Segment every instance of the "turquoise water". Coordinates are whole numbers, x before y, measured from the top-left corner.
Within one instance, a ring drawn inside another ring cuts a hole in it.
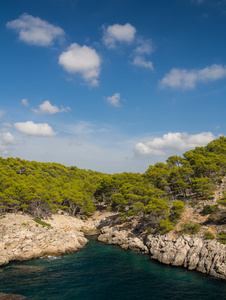
[[[172,299],[197,299],[195,300],[204,299],[223,299],[226,295],[226,285],[225,281],[213,278],[195,271],[190,271],[183,268],[178,268],[161,264],[153,260],[148,256],[133,252],[125,251],[118,247],[113,245],[108,245],[98,242],[92,237],[86,247],[76,253],[66,255],[56,258],[50,258],[40,259],[23,262],[12,263],[5,267],[0,268],[0,292],[21,294],[25,296],[29,299],[42,300],[62,300],[77,299],[81,300],[85,299],[112,300],[120,299],[125,300],[133,300],[137,299],[142,300],[149,299],[153,300]]]

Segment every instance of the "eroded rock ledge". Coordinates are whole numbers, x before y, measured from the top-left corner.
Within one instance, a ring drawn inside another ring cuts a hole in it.
[[[7,214],[5,218],[0,220],[0,265],[5,265],[11,261],[20,260],[28,260],[30,259],[48,255],[57,255],[74,252],[82,248],[88,241],[82,232],[77,229],[83,225],[82,221],[70,217],[58,216],[57,215],[50,221],[53,228],[44,227],[34,222],[30,216],[19,214]]]

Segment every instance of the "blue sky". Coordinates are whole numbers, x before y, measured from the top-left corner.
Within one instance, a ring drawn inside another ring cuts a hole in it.
[[[69,166],[74,165],[80,168],[112,173],[127,172],[144,172],[150,164],[165,160],[169,155],[180,154],[197,146],[201,146],[226,133],[225,109],[226,81],[226,0],[220,0],[72,0],[8,0],[0,2],[0,36],[1,40],[0,53],[0,156],[5,157],[17,157],[44,162],[57,162]]]

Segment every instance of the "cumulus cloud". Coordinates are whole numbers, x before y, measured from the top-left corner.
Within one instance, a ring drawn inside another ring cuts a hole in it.
[[[146,61],[143,57],[139,56],[138,56],[134,57],[134,58],[132,62],[133,65],[140,67],[147,68],[153,70],[154,70],[153,65],[154,64],[150,61]]]
[[[58,133],[56,132],[54,132],[51,126],[50,126],[46,123],[35,123],[32,121],[28,121],[26,122],[22,122],[14,123],[14,126],[18,131],[27,135],[34,136],[54,136]]]
[[[217,80],[226,77],[226,66],[219,65],[213,64],[212,66],[201,69],[187,70],[174,68],[168,73],[164,76],[164,77],[159,83],[160,88],[166,88],[168,87],[174,89],[183,89],[183,90],[195,88],[197,83],[201,82],[204,83]]]
[[[61,108],[57,107],[59,106],[53,105],[51,104],[50,101],[47,100],[45,101],[40,105],[39,104],[39,109],[32,109],[33,112],[43,114],[53,114],[61,112],[66,112],[70,110],[70,107],[67,107],[65,108],[61,106]]]
[[[21,102],[24,106],[29,106],[29,103],[27,99],[22,99]]]
[[[161,156],[168,155],[173,153],[182,152],[193,149],[197,146],[203,146],[207,144],[211,141],[217,138],[210,132],[203,132],[198,134],[192,135],[187,134],[189,133],[174,133],[168,132],[170,133],[164,134],[162,138],[154,138],[153,140],[142,143],[137,143],[134,148],[135,153],[137,156],[150,155],[157,156]]]
[[[62,65],[65,70],[70,73],[77,73],[81,75],[85,81],[89,83],[92,86],[97,86],[98,84],[98,78],[100,73],[101,59],[100,57],[95,50],[85,45],[81,46],[76,43],[74,43],[70,45],[70,46],[67,50],[60,55],[59,60],[59,64]]]
[[[5,155],[7,155],[8,154],[11,147],[16,143],[15,139],[11,133],[9,132],[2,132],[4,133],[0,133],[0,154]]]
[[[107,27],[103,26],[103,30],[104,32],[103,37],[103,41],[106,47],[110,49],[112,49],[116,48],[117,43],[124,43],[131,44],[134,40],[136,32],[136,31],[135,27],[128,23],[124,25],[117,24],[111,25],[106,28]]]
[[[120,107],[121,106],[120,101],[120,93],[116,93],[112,96],[107,97],[107,103],[108,103],[113,106],[118,107]]]
[[[6,26],[7,28],[15,30],[19,35],[19,39],[31,45],[40,46],[49,46],[53,44],[54,40],[58,39],[62,39],[64,35],[64,30],[59,27],[53,25],[37,17],[33,17],[33,16],[26,13],[23,13],[18,19],[8,22],[7,22]]]

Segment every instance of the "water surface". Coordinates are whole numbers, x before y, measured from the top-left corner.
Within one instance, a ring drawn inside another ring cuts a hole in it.
[[[129,300],[147,300],[145,299],[157,300],[168,299],[185,300],[189,299],[204,300],[223,299],[226,294],[226,285],[225,281],[214,278],[198,272],[161,264],[151,259],[150,256],[134,252],[125,251],[117,246],[104,244],[97,241],[93,236],[87,246],[76,253],[66,255],[56,258],[45,258],[22,262],[11,263],[5,267],[0,268],[0,292],[21,294],[25,296],[29,299],[42,300],[63,300],[76,299],[83,300],[88,299],[97,300],[114,300],[118,299]]]

